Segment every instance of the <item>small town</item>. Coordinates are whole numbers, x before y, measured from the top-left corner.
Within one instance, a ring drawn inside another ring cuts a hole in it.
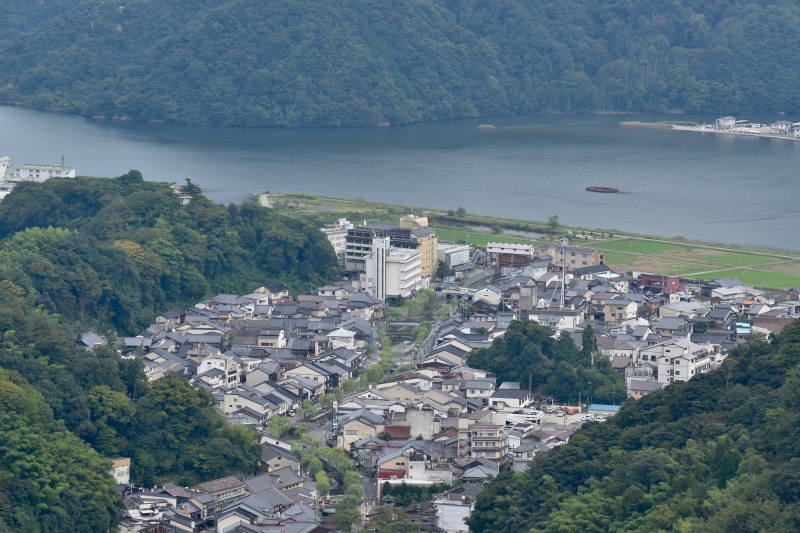
[[[258,470],[185,487],[170,483],[141,487],[128,483],[133,458],[116,457],[112,472],[127,506],[120,529],[124,533],[213,530],[219,533],[281,532],[314,533],[349,528],[369,530],[380,519],[410,521],[420,531],[463,533],[478,496],[504,465],[524,472],[532,460],[565,443],[583,424],[604,422],[615,415],[626,396],[634,400],[724,365],[727,351],[752,336],[778,333],[800,315],[800,288],[776,291],[758,289],[731,278],[720,278],[691,288],[678,278],[612,269],[599,249],[572,245],[566,237],[556,244],[537,247],[496,241],[483,248],[440,242],[425,217],[409,214],[396,225],[354,225],[344,218],[322,230],[336,251],[343,281],[303,294],[290,294],[286,285],[264,285],[248,295],[220,294],[189,307],[165,310],[138,336],[109,340],[90,330],[79,337],[77,347],[90,351],[106,345],[142,362],[149,382],[175,375],[212,394],[230,424],[250,426],[260,432],[262,455]],[[472,357],[523,323],[536,323],[550,336],[592,357],[592,367],[606,365],[624,384],[625,393],[595,402],[590,391],[569,390],[566,397],[541,394],[529,384],[535,375],[519,375],[515,381],[499,381],[495,373],[469,365]]]

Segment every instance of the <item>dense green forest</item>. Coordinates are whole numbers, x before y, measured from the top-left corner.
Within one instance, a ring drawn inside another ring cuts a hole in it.
[[[89,319],[109,323],[126,334],[139,332],[158,313],[176,305],[189,304],[210,293],[227,292],[246,294],[265,283],[286,282],[295,293],[329,281],[338,270],[335,255],[325,236],[309,224],[277,214],[254,204],[221,206],[200,195],[184,207],[167,183],[145,182],[139,172],[133,171],[118,178],[51,179],[43,183],[22,182],[0,205],[0,279],[5,279],[35,305],[74,321]]]
[[[69,432],[62,423],[54,420],[53,412],[40,394],[16,373],[0,368],[0,531],[12,531],[16,533],[32,533],[41,531],[64,532],[93,531],[100,532],[115,528],[121,518],[121,500],[114,488],[114,480],[108,473],[112,462],[100,456],[88,445]]]
[[[800,524],[800,320],[788,326],[771,341],[758,334],[732,351],[720,370],[696,376],[686,383],[674,383],[639,400],[627,400],[617,415],[602,423],[589,422],[567,442],[535,460],[527,473],[504,472],[480,496],[470,522],[472,530],[484,533],[559,532],[658,531],[763,533],[799,531]]]
[[[0,14],[5,39],[0,44],[0,101],[18,102],[94,116],[247,126],[358,126],[486,115],[612,111],[742,113],[800,112],[800,94],[794,89],[800,80],[800,6],[799,0],[631,0],[576,0],[566,3],[555,0],[347,0],[335,3],[304,0],[261,2],[255,0],[115,1],[61,0],[54,2],[22,0]]]
[[[141,361],[124,359],[113,349],[102,346],[91,353],[75,347],[76,334],[94,325],[112,336],[136,333],[162,311],[219,291],[246,293],[266,282],[288,282],[295,292],[326,281],[338,270],[335,255],[325,236],[309,224],[284,217],[254,204],[220,206],[198,194],[184,207],[168,184],[145,182],[140,173],[133,171],[114,179],[82,178],[20,184],[0,205],[0,531],[41,532],[105,531],[117,523],[119,503],[104,457],[133,457],[132,482],[148,485],[167,480],[190,486],[207,479],[254,471],[262,453],[254,431],[227,424],[209,393],[195,389],[178,377],[168,376],[148,385]],[[39,441],[50,432],[55,436],[47,445]],[[79,476],[81,483],[69,481],[69,476]],[[82,517],[81,508],[94,515]]]
[[[626,390],[624,379],[613,370],[607,358],[598,355],[595,333],[592,327],[588,326],[583,335],[582,347],[579,351],[570,335],[565,331],[555,338],[553,329],[532,321],[514,321],[504,335],[493,342],[492,346],[472,354],[468,359],[468,366],[496,373],[498,382],[517,381],[527,385],[529,381],[537,395],[554,397],[561,402],[576,405],[580,402],[591,401],[597,403],[617,404],[625,398]]]

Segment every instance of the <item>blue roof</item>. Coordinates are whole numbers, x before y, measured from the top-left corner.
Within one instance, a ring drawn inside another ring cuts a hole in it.
[[[620,407],[620,406],[611,405],[603,404],[591,404],[588,409],[591,410],[613,411],[615,412],[619,411]]]

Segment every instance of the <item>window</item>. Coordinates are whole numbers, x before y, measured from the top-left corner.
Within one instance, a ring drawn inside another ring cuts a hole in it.
[[[357,430],[346,430],[346,435],[357,435]]]
[[[676,370],[675,373],[677,375],[681,374],[679,373],[681,372]]]

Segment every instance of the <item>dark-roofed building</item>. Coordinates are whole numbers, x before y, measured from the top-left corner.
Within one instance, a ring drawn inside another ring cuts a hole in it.
[[[233,476],[228,476],[198,484],[192,489],[206,493],[210,496],[213,502],[211,506],[214,509],[219,510],[233,502],[247,497],[249,494],[246,484]]]

